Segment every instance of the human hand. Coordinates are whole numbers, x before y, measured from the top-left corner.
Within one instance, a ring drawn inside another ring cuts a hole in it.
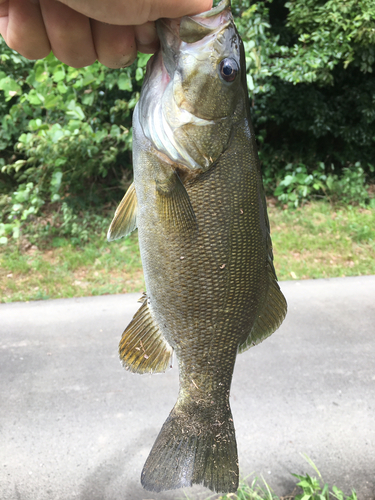
[[[38,59],[46,57],[51,50],[59,60],[73,67],[88,66],[97,60],[111,68],[118,68],[130,65],[134,60],[138,51],[149,53],[155,52],[158,46],[158,41],[154,21],[161,17],[175,18],[185,15],[191,15],[211,9],[212,0],[52,0],[0,0],[0,33],[10,47],[29,59]]]

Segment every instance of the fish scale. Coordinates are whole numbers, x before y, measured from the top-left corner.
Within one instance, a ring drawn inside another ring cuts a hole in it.
[[[173,351],[178,361],[180,387],[177,401],[159,434],[142,471],[141,480],[146,490],[159,491],[200,484],[218,492],[233,492],[237,490],[239,472],[234,425],[229,403],[230,386],[237,354],[265,339],[281,324],[286,313],[286,302],[278,286],[275,272],[266,206],[248,101],[243,46],[232,19],[229,2],[224,1],[206,14],[176,20],[156,22],[162,47],[149,63],[140,99],[133,116],[133,150],[134,182],[117,209],[108,234],[110,240],[127,235],[137,226],[147,292],[137,313],[124,332],[120,344],[120,356],[127,370],[140,373],[165,371],[170,365]],[[221,72],[224,63],[227,67],[226,72]]]

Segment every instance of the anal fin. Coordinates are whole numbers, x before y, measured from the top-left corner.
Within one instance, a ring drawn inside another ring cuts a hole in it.
[[[158,373],[163,372],[170,366],[173,349],[164,338],[151,314],[146,296],[145,295],[141,306],[134,316],[132,320],[123,333],[119,346],[119,354],[125,368],[134,373],[142,373],[151,372]]]
[[[128,235],[137,227],[136,217],[137,213],[137,198],[134,183],[132,183],[116,210],[115,214],[108,231],[107,236],[107,241],[112,241]]]

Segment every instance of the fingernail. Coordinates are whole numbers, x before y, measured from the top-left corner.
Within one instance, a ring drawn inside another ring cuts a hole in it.
[[[137,42],[137,46],[150,46],[154,44],[158,39],[155,24],[154,22],[148,22],[144,24],[135,27],[135,35]]]
[[[137,44],[137,51],[145,54],[153,54],[158,50],[160,45],[158,39],[157,41],[151,44],[145,45]]]

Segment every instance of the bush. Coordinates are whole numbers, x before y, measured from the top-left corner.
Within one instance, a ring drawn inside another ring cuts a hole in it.
[[[284,203],[295,206],[314,196],[328,196],[330,200],[348,203],[370,203],[366,184],[374,180],[375,122],[375,3],[371,0],[329,0],[323,3],[319,0],[275,0],[271,3],[259,0],[250,6],[250,0],[233,0],[233,10],[246,52],[247,79],[251,102],[251,110],[263,168],[265,188],[268,194],[274,194]],[[120,199],[131,180],[131,124],[132,112],[139,95],[148,56],[142,54],[131,67],[121,70],[110,70],[97,63],[87,68],[75,69],[62,64],[51,54],[42,61],[30,62],[9,49],[0,38],[0,205],[2,209],[0,243],[5,243],[9,236],[17,237],[22,229],[27,232],[31,221],[42,214],[55,212],[61,215],[63,206],[76,213],[99,212]],[[62,220],[54,229],[65,224]]]
[[[0,205],[2,209],[1,243],[5,243],[6,236],[19,237],[21,227],[26,228],[25,223],[46,209],[62,213],[68,208],[75,211],[99,208],[109,201],[120,200],[131,179],[131,115],[138,98],[145,65],[149,56],[142,55],[133,67],[123,70],[109,70],[97,62],[89,68],[77,69],[71,68],[61,63],[51,54],[44,60],[31,63],[16,55],[6,47],[1,57],[8,65],[12,60],[16,69],[0,81],[2,91],[2,128],[0,134],[0,149],[3,154],[0,160]],[[58,227],[66,227],[64,220]]]
[[[296,207],[315,197],[322,197],[322,192],[329,201],[336,204],[353,205],[360,205],[364,206],[368,204],[375,209],[375,198],[371,199],[365,182],[366,177],[364,171],[359,162],[354,165],[343,169],[341,176],[331,173],[327,175],[324,163],[320,163],[316,169],[309,174],[306,166],[301,164],[296,167],[292,164],[288,164],[285,168],[285,175],[276,188],[274,193],[281,203],[284,203],[291,207]],[[332,164],[331,169],[333,173],[335,169]]]

